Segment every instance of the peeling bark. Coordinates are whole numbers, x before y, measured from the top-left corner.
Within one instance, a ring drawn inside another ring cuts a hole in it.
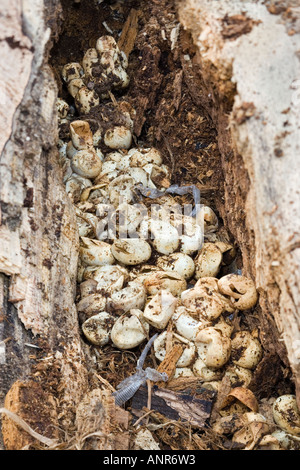
[[[244,274],[254,277],[260,294],[260,306],[261,338],[265,348],[270,354],[277,353],[286,364],[290,364],[294,374],[298,400],[300,405],[299,328],[300,298],[299,291],[299,264],[300,260],[299,237],[300,229],[299,164],[297,156],[299,149],[299,88],[300,66],[298,55],[300,43],[299,34],[292,34],[282,19],[270,14],[265,5],[255,2],[206,1],[188,0],[179,5],[179,17],[184,27],[191,32],[197,52],[193,60],[194,69],[200,83],[200,92],[204,106],[216,125],[225,178],[225,205],[219,209],[240,247],[243,258]],[[231,17],[229,38],[224,32],[224,24]],[[241,28],[241,16],[249,22],[247,28]],[[292,9],[289,19],[297,14]]]

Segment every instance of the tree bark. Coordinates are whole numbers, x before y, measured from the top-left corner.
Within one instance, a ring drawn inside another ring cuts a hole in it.
[[[260,296],[260,335],[266,350],[271,353],[279,353],[283,361],[290,365],[294,374],[298,401],[300,406],[300,327],[300,300],[299,285],[300,245],[299,146],[300,141],[299,122],[299,81],[300,73],[299,50],[300,45],[299,26],[299,12],[291,7],[293,2],[282,2],[280,11],[285,12],[290,5],[289,16],[272,15],[275,10],[257,2],[188,0],[179,4],[179,17],[183,25],[192,35],[197,52],[193,59],[194,87],[198,81],[199,104],[205,107],[216,125],[225,178],[225,205],[219,209],[242,250],[244,274],[254,277]]]

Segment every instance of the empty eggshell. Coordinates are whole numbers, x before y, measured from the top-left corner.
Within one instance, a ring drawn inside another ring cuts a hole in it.
[[[149,260],[151,256],[152,251],[150,246],[145,240],[137,238],[133,238],[131,239],[125,239],[115,240],[112,248],[112,252],[116,260],[125,265],[135,265],[143,263]]]
[[[98,64],[99,60],[98,53],[96,49],[94,48],[89,48],[85,53],[82,61],[82,65],[86,76],[88,76],[91,78],[93,77],[92,72],[93,67],[94,67]]]
[[[179,225],[180,231],[180,239],[181,243],[180,247],[180,251],[188,255],[192,255],[202,247],[203,243],[203,231],[201,225],[198,224],[196,219],[192,217],[187,216],[183,216],[177,220],[177,225]]]
[[[199,357],[201,358],[207,367],[212,368],[218,369],[227,363],[230,357],[231,349],[231,342],[230,338],[223,336],[221,332],[212,327],[208,327],[201,330],[198,334],[195,341]]]
[[[92,108],[96,107],[100,104],[100,100],[98,96],[94,90],[91,90],[85,86],[79,89],[75,97],[75,103],[76,107],[81,114],[89,114]]]
[[[115,318],[109,313],[104,311],[92,317],[83,323],[82,328],[84,334],[88,341],[95,345],[100,346],[104,346],[109,342],[111,330],[115,322]]]
[[[193,371],[196,376],[201,378],[204,382],[209,382],[220,379],[221,377],[221,372],[216,369],[207,367],[203,360],[199,357],[198,357],[194,363],[193,367]]]
[[[283,430],[291,434],[296,436],[300,436],[300,413],[297,404],[296,396],[291,394],[289,395],[283,395],[277,398],[273,405],[273,417],[276,424]]]
[[[80,255],[82,262],[89,266],[96,266],[111,265],[115,263],[115,259],[111,251],[111,245],[102,241],[94,240],[84,237],[82,237],[81,240],[82,244],[80,248]]]
[[[79,91],[83,88],[85,88],[85,84],[82,78],[75,78],[68,83],[68,90],[70,94],[75,99]]]
[[[220,269],[222,261],[222,253],[216,245],[212,243],[204,243],[203,246],[195,259],[195,268],[196,266],[195,278],[199,279],[203,277],[215,277],[218,273]]]
[[[142,343],[147,337],[149,332],[149,325],[143,320],[142,315],[142,311],[138,309],[132,309],[126,314],[121,316],[115,323],[112,329],[111,334],[111,339],[114,345],[118,348],[123,350],[128,349],[132,349],[136,347]]]
[[[252,369],[259,363],[262,358],[263,353],[261,345],[258,339],[253,337],[250,332],[246,331],[238,331],[234,336],[232,343],[232,359],[233,363],[239,366],[243,367],[247,369]]]
[[[143,318],[152,326],[160,330],[165,328],[173,314],[174,314],[178,299],[173,296],[169,291],[163,290],[152,298],[146,306],[143,314]]]
[[[151,236],[152,241],[151,242],[154,247],[159,253],[163,254],[168,255],[176,251],[179,245],[179,237],[176,228],[169,223],[164,221],[151,219],[149,221],[149,228]]]
[[[180,368],[176,368],[175,370],[174,379],[184,377],[195,377],[195,376],[193,372],[190,368],[184,367]]]
[[[191,341],[195,341],[197,335],[201,329],[210,325],[206,322],[198,321],[190,315],[188,310],[185,307],[179,306],[176,310],[172,318],[174,324],[179,334],[187,339]]]
[[[87,149],[83,150],[77,152],[73,157],[71,162],[71,166],[74,172],[85,178],[94,178],[100,173],[102,166],[101,160],[93,149]]]
[[[193,259],[189,256],[183,253],[173,253],[172,255],[159,257],[157,261],[157,266],[161,269],[171,272],[175,271],[186,280],[190,279],[193,275],[195,271],[195,264]]]
[[[116,208],[123,203],[129,203],[133,200],[133,195],[132,188],[134,187],[135,183],[134,179],[127,175],[121,175],[116,178],[110,183],[108,188],[109,190],[109,195],[110,201]]]
[[[128,282],[128,286],[116,292],[113,292],[109,301],[109,307],[113,309],[114,311],[126,313],[132,309],[143,309],[145,305],[146,299],[146,292],[144,286],[140,282],[134,281]]]
[[[131,131],[127,128],[123,126],[115,126],[114,128],[110,129],[107,130],[104,136],[104,142],[106,146],[112,149],[129,149],[131,145],[132,141],[132,135]]]
[[[67,116],[70,108],[67,102],[60,98],[57,98],[56,102],[56,106],[58,114],[58,117],[61,119],[65,119]]]
[[[218,284],[219,289],[222,294],[230,296],[231,299],[234,304],[235,308],[243,311],[252,308],[256,303],[258,298],[256,288],[253,280],[244,276],[234,274],[230,274],[219,279]]]
[[[93,146],[93,135],[88,122],[80,120],[76,120],[78,121],[73,121],[70,125],[70,131],[73,147],[77,150],[82,150],[94,147]]]
[[[186,289],[187,284],[185,279],[175,272],[161,271],[151,273],[144,282],[146,288],[149,295],[156,295],[161,289],[167,290],[175,296],[180,296],[182,292]]]
[[[182,354],[177,362],[177,367],[186,367],[190,366],[193,362],[195,358],[196,352],[196,348],[194,344],[177,334],[173,334],[173,344],[179,343],[184,349]],[[154,342],[154,348],[155,356],[159,361],[163,361],[166,356],[166,347],[167,331],[165,331],[159,335]]]

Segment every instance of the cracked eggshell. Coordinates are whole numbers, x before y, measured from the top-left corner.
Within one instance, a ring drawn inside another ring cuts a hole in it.
[[[149,326],[143,319],[142,315],[142,311],[138,309],[131,309],[129,312],[119,318],[115,323],[112,329],[111,334],[111,339],[114,345],[118,348],[123,350],[132,349],[136,347],[142,343],[148,336],[149,332]]]
[[[140,282],[134,281],[129,281],[128,286],[119,291],[112,293],[111,297],[108,302],[109,302],[109,307],[115,311],[120,312],[126,313],[132,309],[143,309],[145,305],[146,299],[146,292],[144,286]]]
[[[202,206],[200,209],[199,214],[200,219],[202,222],[204,230],[205,235],[211,233],[216,232],[218,228],[218,219],[216,215],[212,209],[210,207],[206,206]]]
[[[159,257],[157,261],[157,266],[161,269],[171,272],[176,272],[186,280],[190,279],[193,275],[195,271],[195,264],[193,259],[189,256],[183,253],[173,253],[172,255]]]
[[[159,271],[151,273],[144,282],[147,292],[149,295],[153,296],[160,292],[162,289],[167,290],[173,294],[174,296],[179,297],[186,288],[187,284],[185,279],[175,272]]]
[[[112,248],[112,252],[116,260],[121,263],[125,265],[137,265],[148,261],[152,253],[150,245],[146,241],[142,239],[136,238],[126,239],[115,240]]]
[[[184,349],[182,354],[178,360],[176,366],[181,368],[182,367],[186,367],[190,366],[193,362],[195,358],[196,352],[196,348],[194,344],[177,334],[173,333],[172,340],[173,344],[179,343]],[[153,344],[154,348],[155,357],[161,362],[165,359],[166,355],[166,347],[167,331],[162,332],[155,340]]]
[[[73,171],[83,177],[92,179],[99,175],[102,167],[102,163],[101,160],[95,152],[96,151],[89,149],[79,151],[72,157],[71,164]]]
[[[167,255],[171,254],[178,249],[179,243],[179,237],[176,228],[172,226],[169,222],[159,220],[149,219],[149,229],[151,236],[151,242],[153,246],[157,252],[162,254]]]
[[[297,404],[296,396],[291,394],[289,395],[283,395],[277,398],[273,405],[273,417],[275,422],[280,428],[288,433],[296,436],[300,436],[300,413]]]
[[[184,306],[193,312],[196,312],[200,318],[204,318],[208,321],[213,321],[219,318],[224,311],[224,305],[217,296],[207,292],[201,289],[195,287],[185,291],[181,295],[181,299],[183,306]]]
[[[122,289],[125,282],[129,277],[128,271],[124,268],[116,265],[112,266],[107,265],[96,269],[92,274],[92,279],[97,282],[97,290],[102,293],[111,295],[114,292],[118,291]]]
[[[90,318],[83,323],[82,328],[84,334],[88,341],[93,344],[99,346],[103,346],[109,343],[111,330],[115,322],[115,318],[109,313],[102,311],[102,312]]]
[[[189,377],[195,377],[194,373],[193,372],[190,368],[184,367],[180,368],[176,368],[175,371],[173,378],[176,379],[176,378]]]
[[[263,355],[263,351],[260,343],[258,339],[254,338],[248,331],[238,331],[234,336],[232,340],[232,359],[233,363],[239,366],[243,367],[247,369],[254,369],[261,359]]]
[[[78,78],[71,80],[68,84],[68,90],[71,96],[75,99],[78,93],[81,89],[85,88],[85,84],[82,78]]]
[[[79,79],[83,76],[83,71],[82,67],[79,63],[73,62],[65,65],[62,70],[62,77],[64,81],[68,84],[71,81],[75,79]]]
[[[126,174],[133,178],[135,182],[135,184],[141,184],[145,187],[149,186],[148,185],[148,177],[147,173],[142,169],[144,168],[135,167],[131,167],[126,170]]]
[[[158,166],[162,165],[162,161],[163,162],[161,153],[156,149],[154,148],[134,148],[128,151],[129,157],[130,165],[134,167],[136,166],[139,167],[143,167],[148,164],[154,164]]]
[[[225,372],[224,376],[228,377],[231,383],[232,387],[232,388],[240,386],[247,387],[248,387],[251,382],[252,378],[252,374],[251,370],[235,365],[228,367]]]
[[[203,243],[203,232],[202,228],[193,217],[187,216],[181,216],[175,220],[174,223],[180,230],[180,251],[188,255],[192,255],[196,252],[202,247]]]
[[[89,114],[92,108],[96,107],[100,104],[100,100],[99,97],[94,90],[91,90],[85,86],[79,89],[75,97],[75,105],[78,110],[81,114]]]
[[[127,128],[123,126],[115,126],[115,127],[107,130],[104,135],[104,142],[107,147],[118,150],[119,149],[129,149],[131,145],[132,141],[132,135],[131,131]]]
[[[92,186],[92,182],[88,179],[80,176],[74,173],[70,177],[67,181],[66,180],[65,187],[66,191],[73,202],[77,202],[80,198],[81,193],[84,189],[89,187]]]
[[[129,176],[125,175],[121,175],[113,180],[108,186],[110,202],[116,207],[123,203],[130,203],[133,198],[133,194],[132,189],[135,183],[133,178]]]
[[[93,148],[93,135],[88,122],[82,120],[73,121],[70,125],[70,133],[73,147],[77,150],[83,150]]]
[[[256,288],[253,280],[244,276],[235,274],[230,274],[225,276],[218,280],[218,286],[221,293],[230,297],[235,307],[240,310],[247,310],[253,307],[256,303],[258,299]]]
[[[205,382],[209,382],[219,380],[221,377],[221,372],[216,369],[207,367],[203,360],[202,359],[198,357],[194,363],[193,366],[193,372],[195,376],[199,377]]]
[[[87,296],[80,300],[78,304],[77,305],[77,309],[78,313],[83,313],[87,316],[85,317],[90,317],[99,313],[100,312],[105,310],[106,306],[106,301],[107,299],[100,293],[95,293]]]
[[[192,317],[189,312],[185,307],[179,306],[176,310],[172,318],[174,324],[178,333],[182,336],[190,341],[195,341],[197,335],[201,329],[209,325],[209,323],[199,321]]]
[[[84,213],[78,210],[76,210],[77,219],[77,223],[78,233],[80,237],[86,237],[90,234],[93,234],[94,229],[97,225],[98,221],[97,217],[93,214],[86,212]],[[84,216],[84,219],[80,218]]]
[[[167,325],[170,319],[174,313],[178,300],[169,291],[163,290],[152,298],[146,306],[143,314],[143,318],[152,326],[160,330],[164,329]]]
[[[94,240],[85,237],[81,237],[80,255],[82,262],[89,266],[96,266],[111,265],[115,263],[115,259],[111,251],[111,245],[102,241]]]
[[[203,246],[195,259],[195,266],[196,270],[195,273],[195,277],[197,280],[204,277],[215,277],[218,273],[220,269],[222,261],[222,253],[216,245],[212,243],[204,243]]]
[[[99,62],[98,51],[94,48],[89,48],[85,53],[82,62],[82,66],[86,76],[93,77],[92,72],[93,67],[97,66]]]
[[[56,102],[56,106],[58,114],[58,117],[61,119],[65,119],[67,116],[70,108],[68,103],[64,100],[60,98],[57,98]]]
[[[223,336],[221,332],[212,327],[208,327],[201,330],[198,334],[195,341],[199,357],[201,358],[207,367],[211,368],[218,369],[224,366],[228,361],[230,357],[231,349],[231,342],[230,338]]]
[[[67,143],[66,150],[66,155],[69,159],[73,159],[72,158],[77,152],[77,150],[73,145],[72,141],[70,141]]]

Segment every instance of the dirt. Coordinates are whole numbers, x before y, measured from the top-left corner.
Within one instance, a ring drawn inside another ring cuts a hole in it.
[[[172,183],[183,185],[196,184],[201,191],[202,203],[211,206],[219,216],[225,239],[234,243],[232,232],[245,232],[244,242],[251,252],[254,242],[244,228],[244,214],[239,211],[229,211],[224,205],[225,186],[235,191],[236,207],[243,207],[247,192],[248,176],[242,165],[235,161],[236,157],[222,165],[221,153],[226,149],[230,154],[230,143],[216,131],[215,114],[207,112],[211,105],[211,97],[202,86],[197,54],[189,34],[181,29],[176,29],[178,25],[175,2],[171,0],[105,2],[97,7],[91,0],[83,0],[78,4],[62,0],[62,20],[59,38],[53,38],[54,44],[50,54],[50,62],[57,80],[60,96],[73,105],[60,74],[62,66],[72,61],[80,61],[85,51],[94,46],[99,36],[109,34],[107,28],[112,31],[117,41],[132,7],[138,11],[138,31],[133,49],[130,55],[128,72],[131,79],[129,88],[123,98],[132,104],[137,113],[134,124],[135,138],[138,143],[152,145],[162,151],[165,161],[172,170]],[[274,392],[288,393],[292,392],[287,369],[273,350],[267,354],[255,373],[250,387],[257,395],[257,399],[270,398]],[[98,361],[95,371],[115,388],[123,379],[134,372],[141,348],[128,352],[119,351],[110,346],[95,348]],[[177,449],[226,448],[230,444],[215,436],[209,430],[200,436],[195,434],[191,440],[187,431],[179,426],[167,427],[157,432],[163,448],[169,449],[175,445]],[[224,19],[224,33],[229,39],[248,32],[253,26],[250,18],[230,18]],[[256,311],[243,313],[235,329],[247,328],[251,331],[267,329],[267,325],[260,325],[258,306]],[[235,90],[230,88],[223,91],[222,113],[230,111]],[[247,119],[253,111],[250,103],[245,103],[236,119]],[[97,123],[103,107],[101,103],[86,120]],[[157,366],[150,355],[146,365]],[[240,166],[241,171],[237,176],[232,169]],[[237,267],[242,266],[238,248]],[[268,328],[272,339],[272,327]],[[159,416],[158,420],[161,424],[164,420]],[[224,176],[224,168],[226,172],[226,182]],[[30,194],[27,198],[30,205]]]

